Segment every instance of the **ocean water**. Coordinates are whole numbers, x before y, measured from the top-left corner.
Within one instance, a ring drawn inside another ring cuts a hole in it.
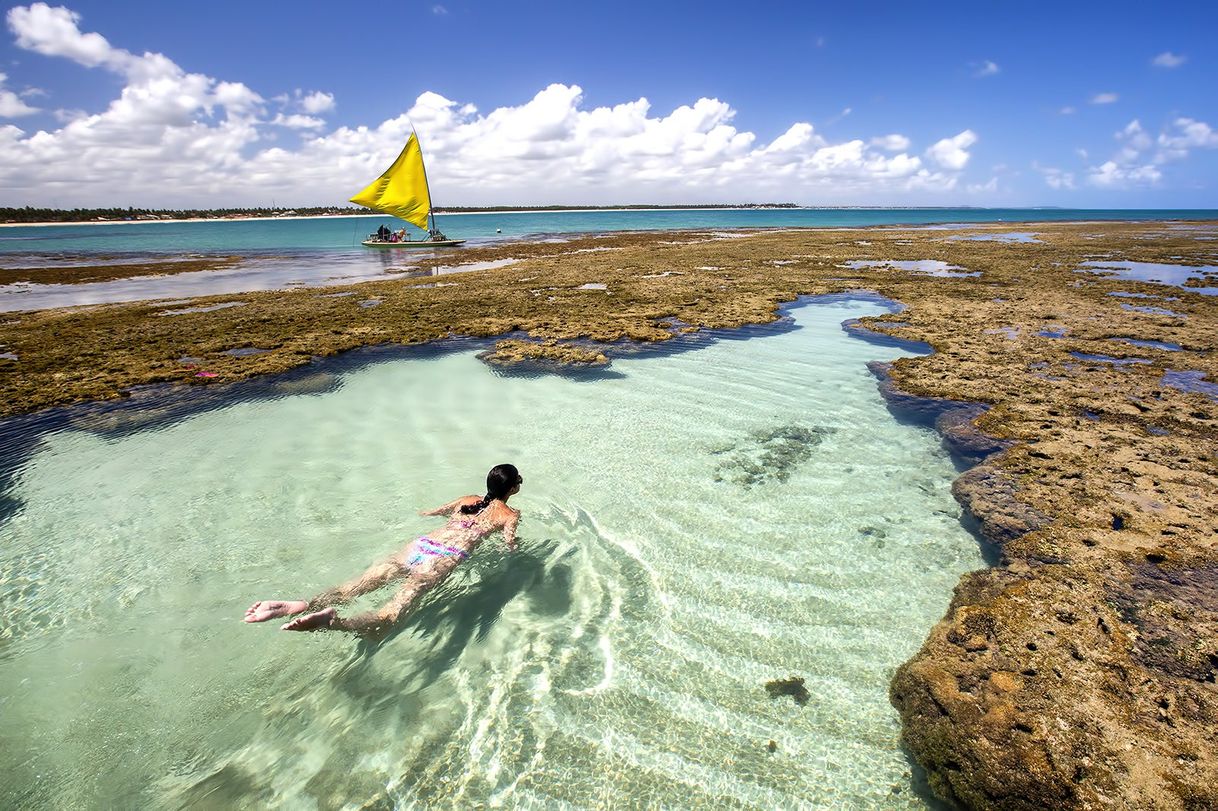
[[[1106,210],[1076,209],[1023,209],[919,208],[911,209],[757,209],[593,211],[443,214],[436,218],[438,226],[451,237],[470,240],[470,245],[526,236],[645,230],[880,226],[889,225],[965,225],[974,223],[1127,220],[1163,221],[1197,219],[1218,220],[1218,210],[1130,209]],[[0,228],[0,254],[162,252],[240,253],[258,251],[362,249],[359,242],[381,224],[402,228],[402,221],[381,216],[355,217],[247,220],[243,221],[123,223]],[[5,266],[24,266],[10,257]]]
[[[495,372],[466,349],[339,360],[269,396],[233,396],[217,407],[145,426],[79,419],[40,436],[9,483],[0,531],[0,807],[12,808],[484,807],[923,808],[887,697],[889,679],[943,614],[960,574],[985,565],[949,491],[956,470],[933,431],[893,420],[863,363],[907,354],[845,335],[841,321],[885,311],[876,301],[829,299],[792,308],[790,322],[690,349],[620,358],[608,372],[587,378]],[[390,638],[374,646],[337,633],[295,634],[239,622],[245,607],[260,597],[305,597],[352,576],[437,524],[416,511],[480,489],[486,469],[508,460],[524,475],[519,552],[492,538]],[[811,697],[805,706],[766,695],[766,680],[803,676]]]

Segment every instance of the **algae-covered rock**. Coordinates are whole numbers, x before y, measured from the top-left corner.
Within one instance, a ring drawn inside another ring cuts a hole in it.
[[[1144,657],[1142,637],[1122,620],[1123,608],[1102,578],[1058,564],[1016,574],[999,568],[964,577],[945,619],[935,627],[921,652],[897,671],[890,694],[904,721],[902,740],[923,766],[936,794],[966,809],[1167,809],[1218,808],[1212,721],[1218,709],[1212,668],[1205,672],[1188,659]],[[1181,653],[1213,634],[1213,586],[1193,588],[1205,578],[1189,573],[1178,586],[1163,586],[1182,609],[1203,612],[1190,623],[1175,620],[1174,630],[1143,616],[1142,630],[1156,635],[1186,632],[1175,640]]]
[[[1008,541],[1050,524],[1051,518],[1018,499],[1015,482],[999,468],[987,465],[979,465],[965,472],[953,483],[952,491],[958,502],[979,521],[982,534],[991,542],[999,546]]]
[[[602,366],[609,364],[609,358],[602,352],[555,341],[533,342],[515,339],[508,339],[497,342],[493,351],[484,353],[478,357],[489,363],[501,365],[511,365],[527,361],[536,362],[545,362],[561,365]]]

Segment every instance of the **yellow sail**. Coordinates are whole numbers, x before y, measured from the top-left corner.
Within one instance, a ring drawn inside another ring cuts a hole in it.
[[[412,131],[403,150],[394,162],[383,174],[349,201],[379,212],[400,218],[417,226],[424,231],[428,230],[428,217],[431,207],[429,191],[420,147],[416,135]]]

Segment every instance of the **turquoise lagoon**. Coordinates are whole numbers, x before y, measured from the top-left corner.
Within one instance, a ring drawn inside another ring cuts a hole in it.
[[[957,471],[933,431],[892,419],[864,363],[909,354],[847,336],[840,322],[886,309],[873,299],[826,300],[794,306],[786,323],[702,340],[690,349],[623,356],[606,372],[588,377],[497,373],[466,347],[349,356],[283,382],[242,389],[190,414],[139,423],[80,409],[27,445],[8,487],[0,544],[0,803],[9,808],[196,807],[505,807],[924,808],[887,694],[890,677],[941,617],[960,574],[984,566],[977,540],[963,526],[949,487]],[[494,537],[394,635],[376,646],[338,634],[293,634],[239,620],[255,598],[308,596],[355,573],[436,525],[416,511],[480,489],[486,469],[507,460],[523,472],[521,550],[513,555]],[[805,706],[766,695],[765,681],[803,676],[812,695]]]

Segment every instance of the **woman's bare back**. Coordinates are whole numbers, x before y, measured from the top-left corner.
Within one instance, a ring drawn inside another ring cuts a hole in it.
[[[433,510],[423,511],[422,515],[449,515],[449,521],[439,530],[428,533],[426,537],[436,541],[443,541],[471,555],[485,538],[497,531],[502,531],[509,549],[514,551],[516,547],[515,535],[520,513],[499,499],[492,500],[482,511],[474,513],[463,513],[460,508],[481,503],[483,498],[470,494]]]

